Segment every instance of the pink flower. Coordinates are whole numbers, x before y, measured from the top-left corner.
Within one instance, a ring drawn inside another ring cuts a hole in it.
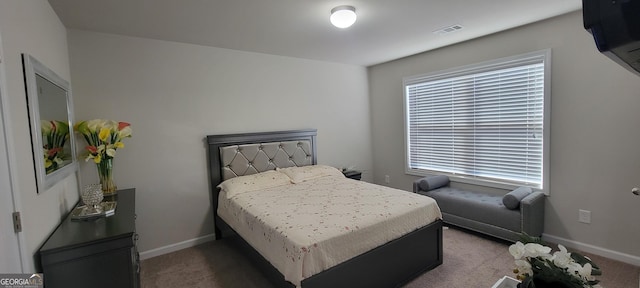
[[[118,122],[118,130],[122,130],[126,127],[130,126],[130,123],[124,122]]]
[[[86,148],[90,153],[95,154],[98,152],[96,147],[94,146],[87,146]]]

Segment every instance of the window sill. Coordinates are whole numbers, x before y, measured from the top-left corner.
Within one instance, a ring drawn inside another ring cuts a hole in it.
[[[528,186],[525,184],[519,185],[517,184],[501,182],[497,181],[493,181],[485,179],[479,179],[471,177],[466,177],[461,175],[455,174],[446,173],[434,171],[428,171],[415,169],[413,170],[409,169],[404,172],[408,175],[419,176],[421,177],[439,175],[445,175],[449,177],[452,182],[461,183],[467,184],[507,190],[513,190],[521,186]],[[535,187],[529,186],[536,191],[544,192],[545,196],[549,194],[547,192]]]

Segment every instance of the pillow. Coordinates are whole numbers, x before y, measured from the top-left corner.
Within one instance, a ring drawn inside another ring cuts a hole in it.
[[[264,172],[255,174],[236,177],[228,179],[219,184],[217,187],[225,191],[228,199],[242,193],[291,184],[289,177],[274,170]]]
[[[449,180],[448,176],[444,175],[438,175],[436,176],[426,177],[420,180],[419,185],[419,186],[423,191],[427,191],[439,188],[445,186],[449,185]]]
[[[529,187],[524,187],[524,186],[516,189],[510,192],[505,195],[504,196],[502,200],[505,207],[509,209],[514,210],[518,208],[520,204],[520,201],[534,191]]]
[[[281,172],[287,175],[290,179],[292,183],[299,183],[310,180],[322,177],[331,176],[344,177],[343,173],[334,167],[323,165],[310,165],[308,166],[293,167],[283,168],[277,168],[277,171]]]

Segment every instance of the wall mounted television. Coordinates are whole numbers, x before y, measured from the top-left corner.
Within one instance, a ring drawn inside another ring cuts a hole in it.
[[[640,0],[583,0],[583,16],[584,28],[592,34],[598,50],[620,65],[639,76],[640,76]]]

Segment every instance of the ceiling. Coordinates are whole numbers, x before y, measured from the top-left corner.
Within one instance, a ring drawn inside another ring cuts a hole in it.
[[[327,0],[49,0],[51,5],[67,28],[100,32],[209,46],[292,57],[367,66],[374,65],[530,23],[581,9],[581,0],[345,0],[341,1]],[[329,23],[330,9],[340,5],[353,5],[358,15],[357,21],[351,28],[339,29]],[[459,25],[464,28],[451,33],[441,35],[433,32],[453,25]]]

